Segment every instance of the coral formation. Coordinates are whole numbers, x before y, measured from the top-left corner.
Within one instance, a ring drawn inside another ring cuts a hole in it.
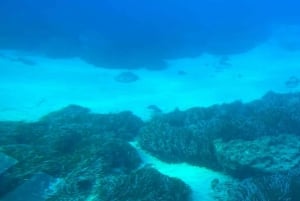
[[[241,177],[245,178],[250,176],[259,175],[280,173],[289,171],[300,167],[300,157],[299,153],[300,147],[300,137],[293,135],[280,135],[278,136],[264,136],[251,141],[241,140],[232,140],[229,142],[223,142],[219,140],[215,140],[216,153],[218,160],[219,164],[222,164],[223,169],[229,172],[233,175],[237,177]]]
[[[191,201],[191,189],[185,184],[180,180],[173,178],[168,177],[159,173],[157,170],[150,168],[146,167],[138,170],[128,175],[122,176],[116,178],[108,177],[104,179],[102,183],[103,187],[100,192],[103,201],[130,201],[134,200],[153,201]]]
[[[299,175],[300,159],[299,155],[300,139],[300,93],[278,94],[270,92],[260,99],[248,103],[236,102],[203,108],[194,108],[184,111],[176,110],[169,113],[162,113],[153,116],[151,120],[145,122],[128,111],[112,114],[96,114],[83,107],[72,105],[49,114],[35,122],[0,122],[0,156],[10,157],[13,161],[1,170],[0,189],[0,200],[8,196],[8,192],[16,193],[20,186],[27,185],[26,181],[34,181],[35,176],[39,173],[56,181],[44,190],[48,201],[61,200],[65,201],[98,200],[110,200],[121,201],[142,200],[146,201],[159,200],[163,201],[174,200],[187,201],[191,199],[191,189],[180,180],[165,176],[156,170],[144,165],[136,149],[129,143],[135,139],[144,150],[162,160],[170,163],[179,163],[183,162],[224,172],[233,178],[227,183],[217,179],[211,181],[212,193],[217,201],[254,201],[258,200],[287,201],[298,201],[300,196],[297,189],[300,188]]]

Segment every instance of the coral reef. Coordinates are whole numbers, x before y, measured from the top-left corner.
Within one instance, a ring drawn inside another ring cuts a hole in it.
[[[215,105],[205,108],[193,108],[186,111],[182,111],[176,110],[170,113],[156,116],[141,129],[138,139],[141,147],[162,160],[169,162],[186,162],[197,165],[224,171],[235,176],[244,174],[245,177],[256,172],[269,172],[284,171],[297,165],[299,160],[293,160],[294,162],[288,163],[297,156],[294,150],[298,150],[298,138],[292,135],[300,135],[300,93],[282,94],[277,94],[269,92],[259,100],[244,104],[238,101],[229,104]],[[271,157],[270,162],[275,164],[267,164],[265,160],[264,166],[256,167],[263,158],[268,158]],[[229,160],[223,158],[234,158],[235,166],[231,167]],[[285,167],[279,168],[278,166],[283,162],[280,160],[285,160]],[[245,152],[250,152],[249,157],[241,154]],[[250,148],[254,146],[257,147],[253,153]],[[283,134],[293,134],[289,136],[283,137]],[[289,155],[286,153],[290,151],[294,151]],[[273,153],[279,154],[274,158]],[[291,141],[295,143],[290,147]],[[274,142],[278,140],[278,146]],[[273,147],[268,144],[274,143]],[[261,155],[257,155],[259,150]],[[268,168],[262,169],[268,165]],[[277,150],[284,148],[284,150]]]
[[[153,201],[191,201],[191,191],[189,187],[181,181],[177,179],[168,177],[161,174],[156,170],[151,168],[146,167],[138,170],[128,175],[116,177],[109,177],[105,178],[102,182],[103,187],[100,192],[103,201],[130,201],[134,200]]]
[[[6,130],[1,137],[0,151],[16,159],[18,163],[6,171],[1,175],[0,190],[0,197],[16,188],[37,173],[42,172],[60,180],[56,187],[58,188],[49,193],[49,200],[86,200],[89,195],[99,189],[100,179],[105,175],[112,175],[127,174],[139,167],[142,162],[136,150],[127,142],[136,135],[142,123],[140,119],[128,112],[124,112],[117,114],[111,114],[103,115],[90,113],[88,109],[73,105],[47,115],[37,122],[28,123],[24,122],[2,122],[0,125],[0,130]]]
[[[214,197],[216,201],[259,201],[295,201],[299,200],[300,193],[299,192],[300,183],[299,171],[290,171],[287,173],[280,174],[278,173],[256,177],[251,177],[238,181],[238,180],[221,183],[221,182],[215,185],[213,190],[214,192]]]
[[[216,153],[219,164],[222,164],[223,169],[228,172],[237,177],[246,177],[258,175],[271,174],[286,172],[298,168],[300,165],[300,157],[299,153],[300,147],[300,137],[293,135],[281,135],[277,136],[264,136],[251,141],[241,140],[232,140],[229,142],[223,142],[219,140],[216,140],[215,145],[216,149]]]
[[[176,110],[166,114],[161,112],[146,123],[128,111],[112,114],[96,114],[83,107],[72,105],[49,114],[35,122],[0,122],[0,156],[4,159],[11,159],[3,167],[0,174],[0,200],[15,193],[23,186],[28,186],[28,182],[41,181],[35,179],[37,175],[42,175],[42,179],[54,180],[45,191],[48,201],[60,200],[65,201],[100,200],[128,201],[137,200],[149,201],[156,200],[166,201],[171,200],[187,201],[191,199],[191,189],[180,180],[163,175],[158,171],[143,164],[139,154],[135,148],[129,143],[135,139],[144,150],[162,160],[171,163],[179,163],[184,162],[226,173],[232,180],[224,182],[217,179],[211,181],[212,192],[216,201],[255,201],[259,200],[286,201],[298,201],[300,196],[298,191],[300,187],[299,176],[300,159],[299,155],[300,143],[300,93],[278,94],[270,92],[258,100],[247,103],[236,102],[203,108],[194,108],[184,111]]]
[[[141,130],[138,140],[141,147],[161,159],[168,162],[187,162],[201,166],[206,166],[212,168],[217,168],[215,150],[212,140],[207,136],[196,133],[191,129],[180,127],[173,126],[166,122],[158,120],[153,120],[144,127]]]

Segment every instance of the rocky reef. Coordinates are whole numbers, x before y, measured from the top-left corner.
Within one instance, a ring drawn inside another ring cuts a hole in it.
[[[0,122],[0,199],[4,201],[15,200],[34,186],[39,186],[34,196],[39,196],[39,200],[62,200],[66,201],[97,200],[129,201],[136,200],[150,201],[154,200],[169,201],[188,201],[192,199],[192,189],[181,180],[164,175],[152,167],[144,164],[141,157],[131,142],[136,141],[142,149],[163,161],[170,163],[188,163],[195,166],[204,167],[226,174],[233,179],[226,181],[215,179],[211,182],[212,196],[218,201],[268,201],[298,201],[300,197],[298,190],[300,186],[300,93],[279,94],[270,92],[260,99],[248,103],[236,102],[225,104],[194,108],[184,111],[176,110],[172,112],[155,115],[148,121],[143,121],[129,111],[112,114],[94,114],[87,108],[75,105],[71,105],[60,110],[52,112],[35,122]],[[32,199],[28,193],[26,199]]]

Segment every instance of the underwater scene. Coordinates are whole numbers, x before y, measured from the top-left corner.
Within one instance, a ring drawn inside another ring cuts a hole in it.
[[[1,0],[0,5],[0,201],[300,201],[300,2],[292,0],[119,0]]]

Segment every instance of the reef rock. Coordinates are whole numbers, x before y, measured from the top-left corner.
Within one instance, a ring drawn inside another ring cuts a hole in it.
[[[256,175],[268,173],[272,174],[277,173],[283,172],[287,172],[300,166],[300,156],[299,152],[300,146],[300,138],[295,135],[280,135],[278,136],[267,136],[261,137],[255,140],[232,140],[228,142],[223,142],[220,140],[215,140],[216,153],[219,163],[222,164],[224,169],[231,174],[238,177],[246,177],[252,175]]]
[[[101,197],[103,201],[133,201],[131,200],[150,201],[156,200],[165,201],[191,201],[191,189],[184,183],[181,180],[163,175],[156,170],[152,168],[142,168],[128,175],[113,177],[107,177],[102,180],[102,187],[100,190]]]

